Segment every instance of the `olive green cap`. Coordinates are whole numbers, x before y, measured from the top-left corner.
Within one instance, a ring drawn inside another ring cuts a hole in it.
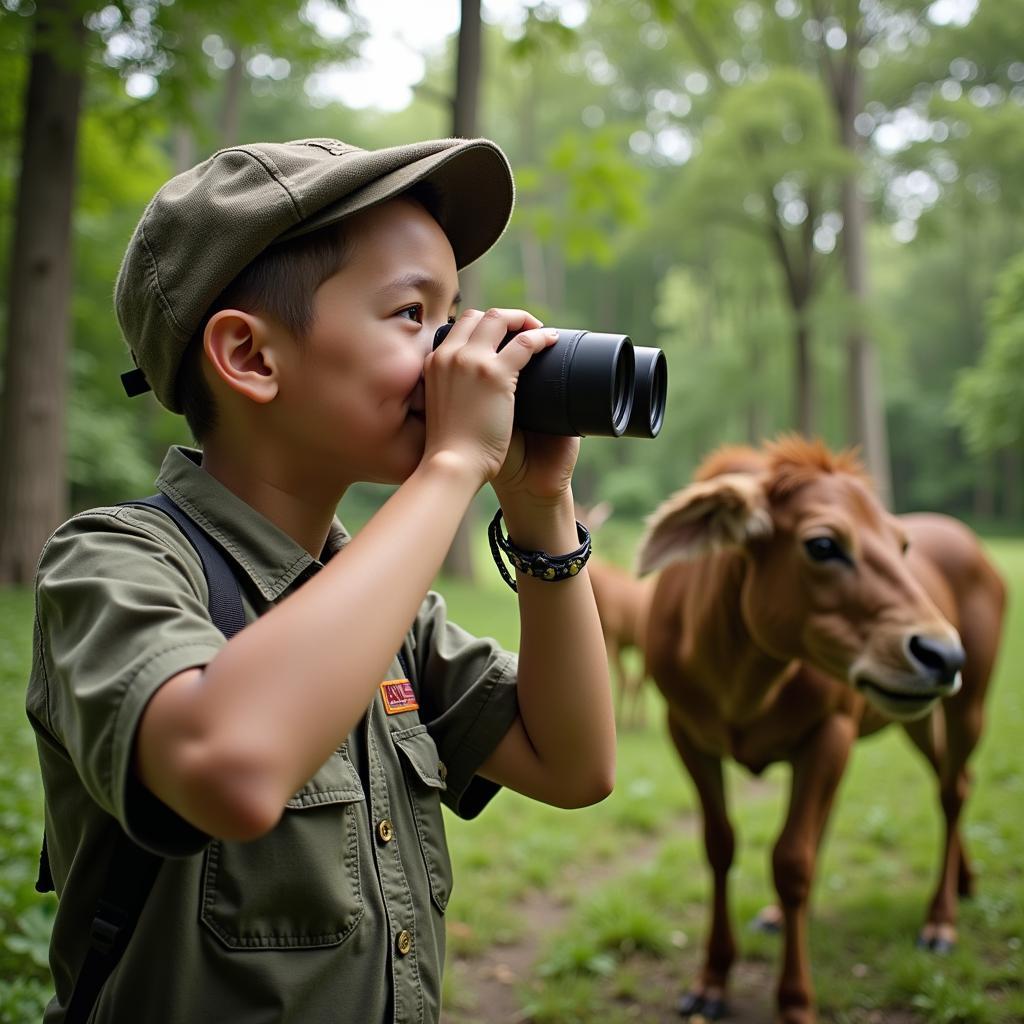
[[[266,248],[326,226],[397,195],[419,182],[429,182],[439,197],[436,215],[452,246],[459,270],[474,261],[495,243],[507,225],[515,198],[510,164],[497,145],[486,139],[441,139],[370,151],[327,138],[243,145],[225,149],[166,183],[148,205],[129,243],[115,286],[115,307],[120,326],[138,369],[121,376],[129,395],[152,389],[161,404],[179,413],[174,384],[184,351],[214,301],[248,264]]]

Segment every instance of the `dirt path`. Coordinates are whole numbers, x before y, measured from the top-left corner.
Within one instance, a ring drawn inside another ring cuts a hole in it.
[[[666,835],[695,834],[695,819],[692,814],[679,819],[662,834],[628,845],[616,859],[582,867],[570,864],[546,890],[531,889],[514,905],[515,912],[531,926],[516,942],[495,946],[481,954],[456,961],[459,991],[468,991],[466,1002],[476,1009],[445,1011],[444,1024],[524,1024],[529,1018],[523,1013],[520,992],[535,975],[535,965],[545,938],[564,928],[572,909],[612,878],[654,858]]]
[[[691,836],[696,844],[697,818],[691,814],[673,821],[661,834],[631,843],[613,860],[583,867],[570,864],[546,890],[529,890],[513,909],[531,926],[516,942],[497,946],[472,957],[456,960],[457,990],[468,1008],[447,1010],[444,1017],[445,1024],[528,1024],[529,1016],[522,1008],[522,992],[536,976],[535,965],[547,936],[564,928],[573,909],[610,880],[652,860],[667,837]],[[613,999],[619,1016],[649,1024],[681,1024],[676,1007],[686,982],[696,974],[701,956],[699,936],[681,936],[679,957],[660,960],[639,955],[628,959],[620,966],[642,981],[645,997],[642,1002],[620,998]],[[769,1024],[771,994],[774,987],[774,965],[761,962],[739,962],[732,971],[729,1024]]]
[[[460,1006],[445,1010],[443,1024],[529,1024],[531,1017],[523,1008],[523,994],[537,978],[536,965],[547,937],[566,928],[573,910],[609,881],[653,860],[666,839],[690,836],[697,851],[699,819],[692,813],[669,822],[660,834],[625,845],[616,858],[596,864],[570,864],[543,890],[528,890],[512,909],[529,926],[515,942],[495,946],[471,957],[456,958],[449,966]],[[697,974],[701,963],[703,930],[701,926],[688,935],[678,934],[678,955],[661,958],[638,954],[624,958],[617,967],[616,975],[629,974],[633,996],[615,995],[608,982],[608,1014],[594,1020],[636,1021],[642,1024],[682,1024],[676,1008],[685,987]],[[773,961],[742,959],[735,964],[730,976],[729,1011],[725,1024],[772,1024],[777,965]],[[841,1019],[858,1024],[919,1024],[921,1017],[912,1013],[866,1010]],[[747,798],[772,798],[772,789],[758,779],[747,782]],[[832,1018],[822,1016],[822,1024],[829,1024]]]

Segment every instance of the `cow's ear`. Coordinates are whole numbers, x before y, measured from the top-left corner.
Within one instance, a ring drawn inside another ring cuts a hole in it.
[[[671,496],[647,519],[647,528],[638,549],[637,572],[641,575],[656,571],[676,561],[686,561],[727,546],[742,545],[754,538],[768,536],[772,531],[772,523],[761,477],[746,473],[728,473],[695,483]]]
[[[614,509],[613,505],[605,499],[591,506],[575,503],[575,517],[592,533],[596,533],[610,517]]]

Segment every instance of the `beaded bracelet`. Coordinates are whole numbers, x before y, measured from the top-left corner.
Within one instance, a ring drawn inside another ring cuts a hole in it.
[[[592,548],[590,533],[580,522],[576,523],[578,538],[581,542],[580,547],[566,555],[554,556],[542,551],[532,551],[519,548],[501,532],[502,511],[500,507],[489,524],[488,532],[491,554],[504,580],[515,593],[519,588],[502,560],[499,552],[503,552],[518,571],[543,581],[555,582],[578,575],[590,557]]]

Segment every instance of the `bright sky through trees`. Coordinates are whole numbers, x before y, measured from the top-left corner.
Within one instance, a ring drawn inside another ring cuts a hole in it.
[[[459,27],[459,0],[404,0],[392,3],[381,3],[376,0],[354,0],[352,7],[364,19],[369,31],[360,60],[316,73],[307,81],[307,91],[312,101],[323,103],[336,101],[353,108],[375,107],[386,110],[399,110],[409,105],[412,87],[421,80],[425,68],[424,55],[437,51]],[[309,0],[306,13],[325,37],[344,36],[348,30],[349,19],[324,0]],[[483,15],[486,21],[513,27],[522,22],[525,5],[521,0],[483,0]],[[572,26],[580,23],[586,18],[587,4],[582,0],[557,0],[551,5],[558,9],[562,23]]]

